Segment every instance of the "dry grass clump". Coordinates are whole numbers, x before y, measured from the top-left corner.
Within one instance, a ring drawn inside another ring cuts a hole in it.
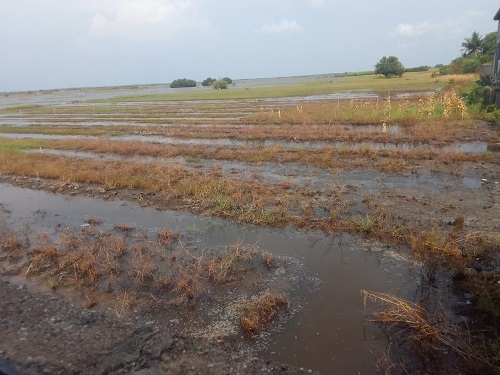
[[[437,345],[444,345],[462,352],[462,349],[457,339],[457,332],[448,321],[443,310],[430,312],[426,310],[421,306],[417,304],[389,294],[362,290],[365,308],[367,299],[382,302],[386,308],[373,313],[373,320],[389,328],[395,328],[400,330],[411,339],[419,343],[423,349],[431,351],[437,349]]]
[[[262,262],[267,268],[271,268],[275,266],[275,261],[273,257],[269,252],[265,251],[266,252],[262,252],[261,256]]]
[[[112,226],[115,228],[115,229],[123,232],[128,233],[134,230],[135,226],[134,224],[118,223],[117,223]]]
[[[179,238],[179,234],[168,229],[162,229],[157,232],[159,240],[160,245],[169,245],[173,242]]]
[[[389,330],[393,339],[401,349],[407,350],[413,356],[417,358],[423,367],[420,373],[444,373],[450,363],[458,364],[465,373],[475,373],[496,374],[500,368],[500,358],[498,350],[500,346],[500,337],[495,327],[495,323],[490,322],[486,330],[484,326],[480,329],[469,327],[466,321],[453,323],[449,319],[451,312],[438,302],[428,304],[429,308],[425,308],[420,305],[389,294],[362,290],[365,307],[368,299],[383,303],[384,308],[373,313],[371,319]],[[393,365],[389,363],[385,368],[389,368]]]
[[[254,338],[259,335],[260,332],[270,326],[277,318],[280,313],[289,310],[290,306],[290,302],[287,296],[283,294],[266,294],[248,303],[244,307],[244,313],[240,320],[240,325],[245,335],[250,338]]]
[[[241,272],[236,267],[237,263],[241,265],[247,263],[260,252],[256,246],[247,247],[240,241],[229,248],[226,252],[204,260],[204,264],[207,275],[210,281],[216,284],[222,285],[237,282],[240,277],[241,279]]]
[[[169,303],[173,305],[189,305],[194,306],[198,301],[199,297],[205,293],[208,294],[208,287],[203,265],[201,259],[193,259],[187,264],[179,265],[176,273],[171,282],[173,287],[172,290],[174,297],[169,300]]]
[[[448,318],[448,313],[445,308],[433,306],[432,312],[417,304],[389,294],[362,290],[365,307],[368,299],[383,303],[384,308],[373,313],[372,320],[380,324],[388,330],[400,349],[408,350],[411,356],[418,358],[423,368],[421,373],[441,373],[438,367],[443,366],[442,362],[445,357],[450,358],[454,356],[464,359],[472,357],[478,357],[478,353],[473,348],[459,325],[451,323]]]
[[[16,237],[12,235],[6,237],[2,236],[1,235],[0,242],[0,248],[1,252],[4,252],[10,255],[19,250],[23,247],[23,245],[21,241]]]

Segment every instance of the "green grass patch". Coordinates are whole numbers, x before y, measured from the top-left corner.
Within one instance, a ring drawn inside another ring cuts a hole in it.
[[[0,151],[11,152],[19,152],[24,150],[35,149],[42,147],[43,148],[49,148],[53,145],[53,140],[47,139],[12,139],[4,138],[0,137]]]
[[[69,126],[71,127],[63,126],[41,126],[32,125],[23,127],[15,126],[0,126],[0,133],[7,134],[33,134],[56,135],[74,135],[93,136],[112,135],[115,133],[106,127],[102,126],[103,127]]]

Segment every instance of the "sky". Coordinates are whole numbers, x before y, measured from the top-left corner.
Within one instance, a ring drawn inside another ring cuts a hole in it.
[[[229,77],[236,79],[292,76],[372,70],[381,57],[393,55],[398,57],[405,67],[446,64],[460,55],[461,43],[476,30],[481,36],[498,29],[493,18],[500,6],[499,0],[363,0],[140,0],[0,0],[0,92],[61,88],[166,83],[178,78],[187,78],[200,81],[208,77]]]

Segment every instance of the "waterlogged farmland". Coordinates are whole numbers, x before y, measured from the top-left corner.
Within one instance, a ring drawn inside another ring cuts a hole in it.
[[[407,81],[364,78],[309,77],[294,82],[289,79],[246,81],[227,90],[170,90],[160,87],[72,90],[50,93],[16,93],[0,99],[0,263],[3,309],[10,312],[0,320],[6,337],[0,348],[6,367],[56,373],[119,373],[151,368],[173,373],[302,373],[438,373],[446,368],[448,373],[495,372],[499,365],[496,350],[498,331],[487,327],[496,323],[499,313],[500,152],[498,127],[471,119],[465,104],[452,86],[438,83],[421,74],[409,74]],[[61,347],[79,347],[62,355]]]

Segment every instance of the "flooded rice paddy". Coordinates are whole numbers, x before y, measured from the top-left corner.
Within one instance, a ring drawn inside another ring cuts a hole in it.
[[[146,311],[144,315],[169,332],[212,339],[259,358],[323,373],[369,374],[386,371],[376,366],[391,347],[385,332],[369,319],[374,308],[364,306],[361,290],[392,294],[412,301],[420,301],[424,280],[420,259],[414,258],[405,234],[432,229],[437,233],[447,233],[460,223],[474,233],[500,231],[498,132],[488,124],[478,123],[452,128],[448,124],[416,125],[314,121],[303,116],[302,107],[318,103],[334,109],[358,99],[377,107],[382,95],[346,93],[275,99],[138,102],[106,102],[115,96],[171,92],[165,85],[114,90],[70,90],[39,95],[19,94],[0,99],[0,128],[9,129],[0,136],[0,144],[30,139],[76,142],[72,145],[27,146],[16,156],[31,158],[19,166],[3,165],[0,198],[3,226],[14,228],[33,240],[38,232],[57,237],[67,228],[85,231],[91,219],[99,222],[97,231],[111,233],[143,230],[151,236],[166,228],[178,235],[178,249],[186,258],[200,259],[203,254],[217,254],[235,244],[255,245],[275,258],[279,265],[257,280],[252,277],[258,266],[238,270],[249,277],[250,290],[287,294],[291,306],[255,339],[250,341],[241,330],[238,314],[245,308],[240,285],[213,286],[227,291],[211,297],[200,297],[199,305],[183,317],[174,308],[165,319]],[[137,181],[123,185],[102,176],[108,163],[124,173],[137,173]],[[67,165],[95,170],[95,175],[68,175],[43,167],[48,159],[61,167]],[[466,294],[453,292],[450,281],[444,292],[454,303],[467,304]],[[160,176],[148,186],[145,171],[152,169],[165,172],[165,181]],[[69,129],[104,130],[105,136],[87,136]],[[284,113],[292,113],[300,118],[291,124],[280,122]],[[3,279],[18,283],[23,274],[13,275],[4,270]],[[117,150],[97,150],[96,141],[106,141],[109,148],[117,144]],[[177,155],[162,154],[162,147],[177,146]],[[202,176],[207,186],[191,186],[194,176]],[[78,291],[61,291],[75,301],[81,298]],[[280,128],[296,130],[298,135],[280,133]],[[423,367],[418,364],[407,367],[419,372]],[[119,127],[119,136],[105,132]],[[391,360],[401,360],[400,353],[389,356]],[[259,158],[259,153],[272,155],[266,159]],[[168,128],[178,133],[168,137]],[[66,134],[45,134],[56,130]],[[98,302],[93,308],[105,310]],[[87,167],[86,162],[102,163]],[[394,98],[409,98],[406,93]],[[290,84],[285,78],[279,84]]]

